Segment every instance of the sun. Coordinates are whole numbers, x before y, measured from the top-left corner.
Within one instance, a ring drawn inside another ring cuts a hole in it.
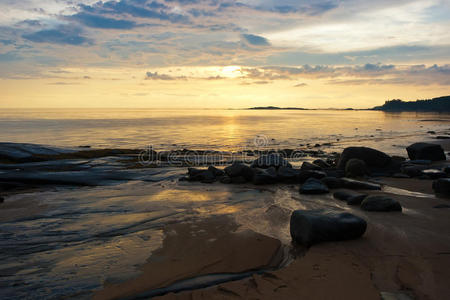
[[[226,66],[222,68],[221,68],[220,72],[223,77],[234,78],[238,77],[242,75],[241,68],[240,66]]]

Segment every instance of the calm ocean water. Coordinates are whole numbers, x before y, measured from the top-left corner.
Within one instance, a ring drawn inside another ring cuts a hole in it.
[[[32,109],[23,110],[5,109],[0,111],[0,141],[11,142],[33,143],[57,146],[72,147],[87,145],[96,148],[112,147],[117,148],[142,148],[150,145],[159,150],[178,149],[238,150],[244,148],[297,148],[307,144],[333,143],[331,147],[338,150],[350,144],[371,146],[395,154],[403,154],[405,145],[411,142],[433,138],[426,132],[432,130],[443,133],[450,127],[450,115],[431,113],[389,113],[373,111],[344,111],[322,110],[309,111],[263,110],[166,110],[144,109]]]

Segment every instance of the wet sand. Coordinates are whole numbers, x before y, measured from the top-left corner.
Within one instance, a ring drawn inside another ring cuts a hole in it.
[[[316,299],[379,299],[381,294],[388,299],[402,299],[406,296],[412,299],[443,299],[450,294],[450,288],[447,283],[450,276],[450,242],[449,209],[437,209],[432,207],[450,201],[424,195],[410,196],[401,195],[402,190],[393,190],[396,194],[390,194],[403,205],[403,213],[392,212],[386,213],[362,211],[358,208],[344,207],[350,212],[367,219],[368,228],[362,239],[352,241],[325,243],[313,246],[302,255],[304,249],[296,248],[300,254],[286,267],[253,275],[248,278],[223,283],[206,288],[163,295],[160,299],[230,299],[234,298],[253,299],[293,299],[297,298]],[[153,254],[142,268],[142,273],[139,277],[117,284],[106,284],[103,289],[95,294],[95,299],[118,299],[150,291],[168,285],[181,279],[190,278],[204,274],[235,273],[275,266],[280,262],[280,241],[247,230],[241,232],[231,216],[223,217],[170,225],[165,230],[166,237],[162,248]],[[343,208],[342,202],[327,196],[304,197],[291,187],[286,187],[298,201],[308,208],[316,208],[320,201],[326,201],[328,205]],[[271,208],[264,217],[275,218],[274,222],[286,222],[290,213],[275,214]],[[414,180],[395,180],[390,183],[396,187],[418,186]],[[422,179],[423,186],[430,185],[432,181]],[[416,191],[428,191],[423,187],[419,187]],[[372,192],[370,194],[381,194],[385,191]]]

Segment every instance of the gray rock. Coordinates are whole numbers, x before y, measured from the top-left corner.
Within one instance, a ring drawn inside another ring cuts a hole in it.
[[[402,211],[402,208],[399,202],[394,199],[387,196],[381,195],[372,195],[367,197],[362,201],[361,205],[361,209],[368,211],[379,211],[383,212],[392,211]]]
[[[204,183],[211,183],[215,181],[216,179],[214,173],[209,170],[204,169],[188,168],[189,180],[190,181],[200,181]]]
[[[213,173],[215,177],[220,177],[226,174],[225,173],[224,171],[213,166],[209,166],[208,168],[208,172],[209,171]]]
[[[402,173],[403,173],[409,176],[410,177],[417,177],[422,175],[423,174],[422,171],[427,168],[426,166],[418,165],[403,165],[401,168]]]
[[[312,170],[321,171],[322,169],[321,167],[312,163],[308,162],[303,162],[302,167],[301,165],[301,170]]]
[[[390,164],[391,160],[390,156],[382,152],[375,149],[364,147],[349,147],[345,148],[340,157],[338,164],[338,169],[344,169],[348,161],[353,158],[359,159],[365,162],[368,167],[373,167],[382,168],[386,167]]]
[[[406,148],[408,155],[411,160],[426,160],[437,161],[446,160],[445,154],[441,146],[437,144],[423,143],[414,143]]]
[[[232,179],[228,176],[224,175],[226,176],[224,176],[220,178],[220,182],[224,184],[230,184],[232,183]]]
[[[366,232],[367,224],[365,220],[350,213],[329,211],[325,210],[297,210],[292,213],[290,223],[290,233],[293,241],[299,244],[307,246],[322,242],[346,240],[355,239],[360,237]]]
[[[266,168],[273,167],[278,168],[282,166],[292,167],[292,165],[280,155],[276,153],[271,153],[273,154],[264,155],[253,161],[251,165],[252,168]]]
[[[314,178],[309,178],[300,188],[300,193],[303,194],[321,194],[328,193],[329,191],[328,187],[319,180]]]
[[[432,187],[435,193],[438,194],[446,196],[450,196],[450,178],[441,178],[436,180],[435,180],[432,185]]]
[[[347,202],[348,200],[358,196],[363,198],[367,196],[367,194],[363,194],[359,193],[349,190],[339,190],[334,193],[333,196],[335,198],[342,201],[346,201]]]
[[[353,158],[349,160],[348,160],[345,167],[345,175],[348,177],[361,177],[367,174],[368,172],[367,167],[364,161],[359,159]]]
[[[348,201],[346,201],[348,205],[360,205],[362,202],[367,196],[367,194],[360,194],[351,197],[346,200]]]
[[[5,198],[0,196],[0,203],[3,203],[5,199],[3,199]]]
[[[440,209],[443,208],[450,208],[450,205],[446,204],[440,204],[433,207],[434,208]]]

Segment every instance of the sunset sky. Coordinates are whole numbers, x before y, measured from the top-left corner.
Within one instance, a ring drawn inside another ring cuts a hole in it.
[[[65,107],[234,108],[269,105],[315,108],[344,107],[364,108],[382,104],[386,99],[398,98],[409,100],[450,95],[450,1],[324,0],[245,0],[239,1],[217,0],[130,0],[108,1],[74,0],[0,0],[0,107]]]

